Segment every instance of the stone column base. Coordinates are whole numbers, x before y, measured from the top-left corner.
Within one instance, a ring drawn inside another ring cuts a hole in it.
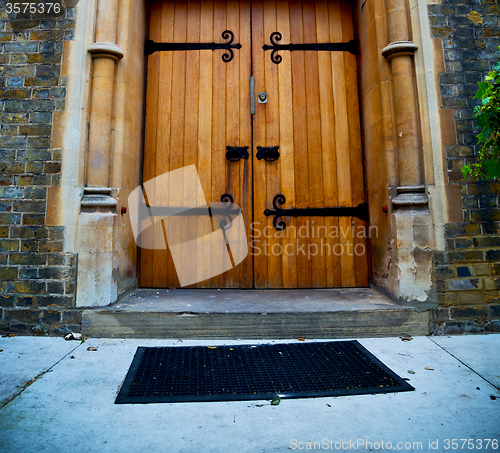
[[[76,239],[78,254],[77,291],[76,307],[92,307],[108,305],[116,301],[118,293],[117,283],[113,280],[113,269],[115,268],[113,246],[113,231],[116,214],[96,212],[88,213],[82,212],[79,216]]]

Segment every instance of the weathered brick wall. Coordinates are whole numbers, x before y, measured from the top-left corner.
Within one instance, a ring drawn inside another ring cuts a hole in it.
[[[476,182],[471,179],[464,180],[460,170],[466,163],[473,160],[477,150],[471,109],[481,101],[473,99],[478,87],[477,82],[483,80],[484,76],[500,58],[500,8],[496,1],[486,0],[443,0],[441,4],[429,5],[429,14],[433,38],[442,38],[444,51],[445,73],[440,74],[441,100],[443,108],[453,109],[455,121],[457,144],[445,147],[449,182],[460,184],[461,188],[463,209],[463,223],[446,225],[446,252],[436,254],[435,283],[441,308],[434,311],[431,328],[437,333],[500,331],[500,182]]]
[[[79,328],[80,314],[78,310],[72,310],[75,306],[76,255],[63,253],[64,227],[45,226],[47,187],[59,185],[62,150],[50,148],[54,112],[65,108],[65,79],[60,75],[63,44],[65,40],[73,39],[75,9],[63,9],[59,15],[36,15],[10,14],[6,12],[6,1],[0,0],[0,238],[0,330],[25,333],[56,334]]]

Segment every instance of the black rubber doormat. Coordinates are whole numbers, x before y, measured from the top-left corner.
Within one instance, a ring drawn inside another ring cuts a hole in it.
[[[271,399],[277,396],[281,398],[301,398],[411,391],[415,389],[392,371],[356,341],[333,341],[328,342],[294,343],[264,345],[149,347],[139,347],[115,402],[119,404],[134,403],[165,403]]]

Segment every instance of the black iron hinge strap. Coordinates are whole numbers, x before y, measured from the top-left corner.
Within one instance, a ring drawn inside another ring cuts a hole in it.
[[[180,217],[189,216],[206,216],[208,212],[210,217],[217,216],[221,216],[225,218],[220,223],[221,228],[226,229],[226,227],[230,225],[232,220],[242,212],[240,207],[234,204],[234,198],[229,194],[223,194],[221,197],[221,202],[227,204],[224,206],[204,206],[191,208],[170,206],[151,206],[146,203],[141,203],[139,206],[139,223],[151,217],[163,217],[176,216]]]
[[[325,217],[329,216],[336,217],[356,217],[362,220],[368,220],[368,203],[362,203],[355,207],[336,207],[314,208],[301,208],[282,209],[278,205],[283,205],[286,201],[284,194],[279,194],[274,197],[273,202],[274,210],[266,209],[263,214],[267,216],[274,215],[273,224],[274,228],[279,231],[286,229],[286,224],[282,217],[287,216],[295,217],[304,216],[308,216]]]
[[[213,42],[209,43],[158,43],[152,40],[146,40],[145,47],[145,54],[150,55],[155,52],[160,51],[176,51],[199,50],[209,50],[224,49],[228,51],[222,55],[222,60],[227,63],[233,59],[234,55],[233,49],[239,49],[243,46],[239,43],[233,44],[234,38],[233,32],[229,30],[225,30],[222,34],[222,38],[228,40],[224,43],[217,43]]]
[[[355,54],[358,52],[358,40],[350,40],[349,42],[333,43],[307,43],[295,44],[291,43],[287,44],[278,44],[282,37],[281,33],[277,32],[273,32],[270,36],[271,45],[265,45],[262,47],[264,51],[272,50],[271,59],[275,64],[279,64],[282,60],[282,56],[276,53],[281,50],[292,51],[346,51]]]

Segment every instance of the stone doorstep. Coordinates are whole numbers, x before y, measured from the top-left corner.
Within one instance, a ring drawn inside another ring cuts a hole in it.
[[[90,337],[127,338],[236,339],[260,339],[319,338],[323,339],[423,335],[429,335],[429,312],[419,312],[414,309],[401,306],[372,288],[351,289],[271,290],[229,290],[203,289],[185,290],[145,289],[135,290],[117,303],[105,308],[91,308],[83,310],[82,333]]]

